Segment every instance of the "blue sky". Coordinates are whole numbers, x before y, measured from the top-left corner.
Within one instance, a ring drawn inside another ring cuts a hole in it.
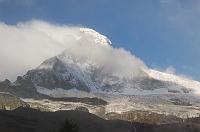
[[[110,38],[114,47],[122,47],[130,51],[144,61],[149,67],[161,69],[163,70],[170,66],[176,69],[177,74],[183,74],[200,81],[200,12],[200,0],[122,0],[48,0],[0,0],[0,21],[9,24],[15,24],[19,22],[35,19],[44,20],[49,22],[58,24],[75,25],[85,26],[96,30],[99,32],[104,34]]]

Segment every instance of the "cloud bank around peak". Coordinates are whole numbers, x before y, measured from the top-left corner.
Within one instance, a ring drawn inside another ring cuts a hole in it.
[[[15,80],[17,76],[25,74],[28,70],[36,68],[39,65],[45,60],[62,53],[64,50],[70,53],[80,57],[88,57],[95,61],[101,65],[105,65],[108,71],[112,69],[116,69],[113,71],[119,71],[119,73],[127,73],[137,74],[141,68],[146,68],[145,64],[139,59],[133,55],[129,52],[123,49],[119,49],[113,48],[109,46],[98,45],[94,45],[93,36],[80,32],[80,27],[76,26],[59,25],[53,24],[47,22],[36,20],[25,22],[19,23],[16,25],[8,25],[4,23],[0,23],[0,60],[0,80],[9,79],[13,81]]]

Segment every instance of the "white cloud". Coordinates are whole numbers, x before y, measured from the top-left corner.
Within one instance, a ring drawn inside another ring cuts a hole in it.
[[[108,47],[95,44],[91,39],[89,35],[85,35],[79,31],[79,27],[62,25],[49,24],[51,23],[40,21],[32,21],[21,23],[14,25],[7,25],[3,23],[0,24],[0,61],[0,80],[7,78],[12,80],[12,81],[16,79],[16,76],[25,74],[26,71],[36,67],[46,59],[54,56],[59,54],[66,49],[65,53],[79,57],[86,57],[105,67],[105,71],[120,74],[124,76],[128,75],[137,76],[139,73],[141,68],[145,68],[146,67],[144,63],[129,52],[122,49],[118,49],[106,46]]]
[[[170,67],[167,67],[165,71],[166,73],[175,74],[176,73],[176,69],[172,66],[168,66]]]

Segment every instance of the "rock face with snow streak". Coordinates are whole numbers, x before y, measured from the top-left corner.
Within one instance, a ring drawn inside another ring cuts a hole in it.
[[[74,88],[81,90],[89,91],[88,87],[87,86],[81,79],[74,75],[73,71],[76,72],[74,68],[73,70],[73,67],[69,67],[69,68],[60,60],[56,57],[50,58],[52,59],[47,60],[34,70],[28,71],[26,75],[23,77],[27,80],[29,80],[38,86],[43,87],[50,89],[58,88],[62,88],[66,90]]]

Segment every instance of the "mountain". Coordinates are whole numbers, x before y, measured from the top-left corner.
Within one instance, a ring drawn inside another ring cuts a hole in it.
[[[15,82],[11,82],[7,80],[0,82],[0,92],[8,92],[21,98],[35,108],[41,108],[45,107],[51,111],[75,109],[78,107],[86,107],[90,112],[100,116],[109,115],[114,112],[116,116],[126,114],[126,112],[137,111],[159,113],[184,118],[196,116],[200,115],[200,105],[199,96],[200,82],[175,75],[147,68],[139,59],[121,49],[113,49],[111,41],[105,36],[91,29],[81,28],[79,32],[83,35],[77,37],[77,43],[68,47],[60,54],[46,60],[36,68],[28,71],[24,76],[19,76]]]
[[[116,94],[130,95],[165,94],[198,94],[200,87],[200,82],[195,81],[182,77],[162,72],[147,68],[142,64],[138,64],[138,60],[129,55],[113,50],[112,43],[106,36],[102,35],[94,30],[86,28],[80,28],[81,35],[77,37],[77,43],[66,49],[60,54],[56,56],[46,60],[40,65],[36,68],[27,72],[28,73],[21,78],[26,82],[31,82],[38,92],[49,96],[62,97],[75,96],[74,93],[78,96],[88,96],[90,97],[97,93]],[[21,84],[18,80],[14,84]],[[130,61],[135,61],[132,65]],[[129,61],[122,61],[126,59]],[[112,59],[106,59],[110,57]],[[105,56],[102,54],[106,54]]]
[[[102,71],[103,67],[97,65],[89,60],[82,61],[72,57],[73,56],[65,56],[65,53],[57,56],[49,59],[45,61],[39,66],[35,69],[28,71],[27,74],[22,77],[25,81],[32,82],[37,89],[37,91],[44,94],[45,90],[47,95],[51,94],[56,96],[60,96],[55,93],[60,91],[68,93],[74,92],[72,93],[79,92],[85,93],[85,96],[92,96],[92,93],[105,93],[114,94],[135,95],[158,94],[198,94],[198,90],[200,89],[200,84],[199,82],[188,79],[171,74],[165,73],[150,69],[141,69],[141,73],[143,76],[131,78],[132,77],[123,77],[116,75],[106,73]],[[16,84],[19,82],[15,82]],[[59,95],[62,97],[63,95]]]

